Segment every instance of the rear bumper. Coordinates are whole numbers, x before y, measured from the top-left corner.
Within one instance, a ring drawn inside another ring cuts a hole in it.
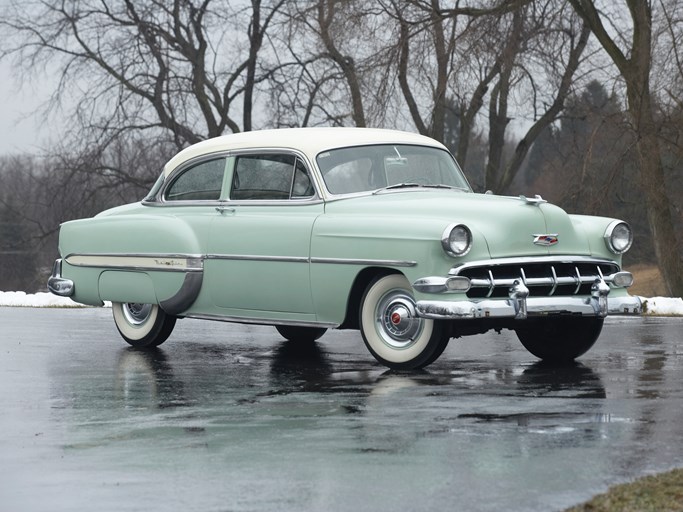
[[[47,285],[50,292],[58,296],[69,297],[73,296],[75,288],[73,281],[63,278],[61,274],[62,268],[62,259],[57,259],[53,266],[52,274],[48,281]]]

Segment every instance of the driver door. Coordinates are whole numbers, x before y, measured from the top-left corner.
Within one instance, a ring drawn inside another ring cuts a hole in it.
[[[229,161],[230,185],[228,195],[216,210],[215,218],[211,225],[205,270],[214,306],[222,310],[222,314],[236,317],[308,321],[315,321],[310,282],[310,244],[312,227],[317,217],[323,213],[323,204],[316,193],[307,168],[300,156],[283,152],[265,152],[236,155]]]

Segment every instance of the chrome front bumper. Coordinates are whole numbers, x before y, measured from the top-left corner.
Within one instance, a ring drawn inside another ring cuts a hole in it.
[[[477,290],[480,294],[466,300],[419,300],[416,305],[416,312],[420,317],[433,319],[472,319],[501,318],[524,319],[528,317],[558,314],[604,317],[610,314],[641,314],[642,306],[639,298],[621,294],[615,297],[608,297],[612,289],[625,289],[633,283],[633,276],[628,272],[621,271],[615,263],[610,261],[567,256],[563,257],[529,258],[513,258],[470,263],[451,269],[447,277],[433,276],[419,279],[413,283],[413,288],[420,293],[441,295],[464,294],[471,289]],[[483,268],[484,272],[471,277],[460,274],[469,267]],[[502,268],[507,268],[507,272],[500,272],[505,277],[493,276]],[[614,272],[606,274],[601,270],[601,266]],[[543,267],[545,274],[538,272],[539,265]],[[501,294],[490,298],[494,291]],[[562,288],[564,293],[555,295]],[[529,288],[534,289],[531,298]],[[488,271],[488,277],[481,277]],[[482,298],[481,289],[486,295]],[[583,273],[578,269],[582,265]],[[525,272],[525,267],[532,270]],[[517,277],[512,274],[517,271]]]
[[[553,314],[566,314],[604,317],[608,315],[639,315],[642,311],[641,301],[638,297],[629,296],[625,297],[607,298],[604,307],[593,297],[588,298],[570,297],[536,297],[521,299],[511,299],[468,301],[433,301],[429,300],[419,301],[416,306],[417,314],[422,318],[455,320],[462,319],[501,318],[509,318],[524,319],[529,317]]]
[[[71,297],[74,293],[74,282],[61,276],[62,264],[62,259],[57,259],[53,266],[52,274],[48,281],[47,285],[50,292],[56,295],[66,297]]]

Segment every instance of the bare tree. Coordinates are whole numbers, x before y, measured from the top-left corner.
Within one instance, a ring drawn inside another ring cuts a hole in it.
[[[488,153],[486,164],[486,186],[498,192],[506,192],[526,158],[529,149],[542,130],[557,119],[571,88],[591,31],[579,23],[577,17],[570,9],[551,0],[506,1],[494,3],[465,2],[446,7],[438,0],[413,0],[406,2],[386,0],[380,4],[393,22],[396,44],[386,51],[386,62],[396,68],[395,74],[405,105],[418,132],[445,142],[445,118],[451,104],[455,102],[458,119],[457,156],[462,165],[467,165],[469,145],[476,129],[482,127],[481,109],[488,99],[487,127]],[[522,118],[525,111],[534,113],[534,118],[507,162],[505,151],[508,141],[519,136],[511,133],[510,123],[515,117]]]
[[[16,45],[6,50],[5,55],[12,54],[36,69],[46,63],[59,69],[60,78],[55,97],[62,98],[75,88],[79,95],[75,109],[76,129],[108,138],[124,131],[141,131],[172,139],[178,148],[229,131],[251,130],[255,87],[268,73],[258,73],[258,56],[263,44],[265,32],[285,0],[253,0],[230,7],[227,3],[208,0],[125,0],[118,2],[99,0],[68,1],[62,0],[32,5],[28,8],[17,2],[11,15],[0,22]]]
[[[513,180],[519,171],[528,154],[529,150],[542,131],[555,121],[564,109],[566,100],[574,83],[574,77],[581,62],[581,58],[587,45],[590,33],[588,25],[584,24],[580,27],[576,27],[569,19],[568,25],[553,29],[560,33],[555,35],[552,42],[543,37],[541,44],[545,50],[543,53],[546,57],[545,62],[551,67],[551,72],[546,75],[547,80],[557,82],[553,97],[549,103],[545,105],[545,110],[533,123],[517,144],[513,155],[505,167],[494,187],[502,192],[508,190]],[[561,51],[557,54],[548,50],[553,47],[553,41],[561,47],[567,46],[565,62]]]
[[[634,130],[637,135],[636,145],[640,167],[640,180],[647,204],[649,226],[653,235],[655,253],[669,293],[678,296],[683,296],[683,260],[676,244],[677,234],[674,229],[671,204],[668,198],[656,116],[656,102],[650,87],[650,75],[652,70],[653,28],[652,2],[647,0],[625,0],[631,28],[630,35],[622,30],[616,37],[605,26],[606,14],[599,12],[594,2],[590,0],[569,0],[575,10],[586,22],[618,69],[625,82],[629,113]],[[619,28],[612,25],[611,30]]]
[[[377,13],[373,6],[339,0],[299,0],[287,3],[286,13],[274,35],[280,42],[275,49],[279,66],[271,76],[272,95],[276,104],[278,123],[286,126],[320,124],[369,126],[373,110],[377,111],[378,91],[374,90],[376,66],[381,45],[377,30]]]
[[[588,27],[579,23],[568,9],[548,1],[536,1],[524,6],[508,15],[510,19],[501,52],[493,66],[499,69],[489,100],[489,154],[486,173],[486,187],[500,193],[507,192],[525,160],[532,145],[544,129],[557,120],[564,108],[566,99],[570,93],[590,35]],[[534,113],[533,120],[517,143],[511,156],[506,159],[503,152],[509,134],[508,125],[511,119],[509,103],[512,97],[521,95],[530,99],[515,107],[518,113],[525,108]]]

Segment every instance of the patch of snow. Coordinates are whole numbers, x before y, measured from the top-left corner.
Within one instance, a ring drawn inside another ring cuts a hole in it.
[[[62,297],[46,292],[40,292],[33,294],[28,294],[22,291],[14,291],[12,292],[0,292],[0,307],[36,307],[41,308],[52,307],[67,308],[90,307],[85,305],[78,303],[67,297]]]
[[[75,302],[69,298],[65,297],[60,297],[47,292],[41,292],[33,294],[28,294],[21,291],[14,292],[0,292],[0,307],[89,307]],[[647,297],[639,297],[644,305],[645,314],[656,316],[660,315],[677,316],[683,316],[683,298],[659,297],[645,298]],[[110,303],[105,303],[105,305],[110,307]]]
[[[654,297],[650,298],[640,297],[643,304],[644,314],[658,316],[664,315],[671,316],[683,316],[683,298],[661,297]]]

